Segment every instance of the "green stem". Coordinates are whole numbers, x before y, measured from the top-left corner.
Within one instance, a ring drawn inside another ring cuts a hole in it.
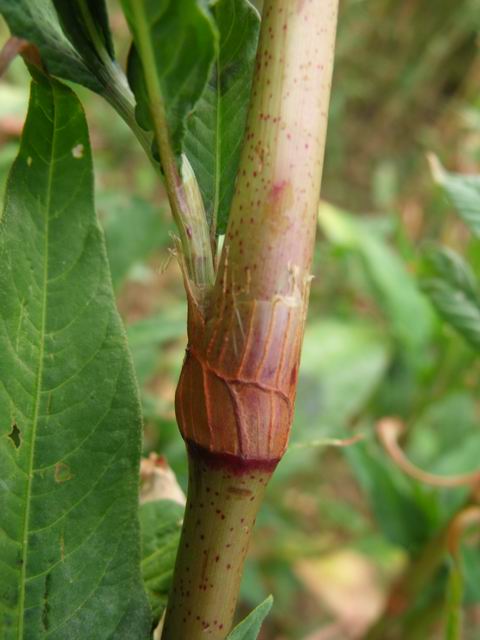
[[[128,84],[127,78],[116,62],[112,58],[107,50],[104,40],[99,30],[99,26],[92,16],[90,9],[85,0],[81,0],[77,6],[81,16],[81,20],[87,31],[94,48],[87,56],[87,61],[93,72],[104,88],[102,94],[103,96],[117,112],[132,131],[137,138],[156,170],[160,171],[160,164],[153,158],[152,149],[152,135],[139,126],[135,117],[135,98]],[[66,28],[68,33],[68,25]]]
[[[161,170],[159,163],[154,158],[152,152],[152,145],[153,139],[151,134],[140,127],[137,122],[135,116],[135,103],[133,95],[128,87],[124,90],[120,90],[114,82],[109,82],[104,89],[103,96],[117,112],[131,130],[141,145],[151,163],[159,174]]]
[[[155,170],[165,182],[174,219],[180,234],[180,244],[181,254],[184,258],[187,274],[199,292],[198,298],[200,303],[203,297],[202,290],[207,291],[214,282],[214,270],[210,236],[206,222],[203,202],[196,179],[186,157],[182,156],[182,175],[181,179],[175,166],[175,175],[171,172],[166,175],[162,172],[162,166],[154,156],[152,150],[153,136],[138,125],[135,116],[135,104],[133,95],[128,88],[121,85],[122,78],[118,72],[119,79],[115,81],[106,81],[103,96],[115,109],[134,134],[144,150],[147,157]],[[172,197],[171,181],[173,176],[178,187],[173,190],[176,197]],[[115,65],[110,64],[110,73],[116,73]],[[164,162],[175,162],[171,157]],[[179,215],[179,202],[183,206]]]
[[[180,237],[180,244],[188,276],[200,290],[207,289],[214,283],[214,266],[208,226],[201,196],[197,189],[192,188],[193,173],[189,167],[187,160],[183,159],[183,165],[180,171],[171,146],[162,91],[156,69],[155,55],[142,2],[132,3],[132,10],[134,14],[138,32],[137,45],[143,66],[155,139],[157,144],[164,176],[166,190],[172,212]],[[189,180],[191,191],[185,190],[185,184]],[[185,173],[189,174],[185,181]]]
[[[187,263],[187,270],[194,283],[197,287],[210,287],[214,280],[212,253],[209,249],[205,250],[210,241],[208,229],[205,223],[205,214],[202,199],[194,173],[186,157],[182,157],[182,188],[184,209],[188,211],[190,230],[187,234],[188,238],[188,251],[182,246],[182,255],[190,257],[190,263]],[[157,173],[163,178],[161,165],[154,156],[152,150],[153,136],[138,125],[135,115],[135,99],[128,86],[124,86],[124,77],[111,60],[105,66],[107,74],[103,96],[113,107],[129,127],[143,148],[148,159]]]
[[[169,599],[162,640],[223,640],[231,627],[237,601],[243,566],[255,520],[264,492],[272,471],[271,467],[250,465],[238,466],[237,462],[225,457],[216,457],[194,448],[189,455],[189,488],[183,528],[175,568],[175,580]]]

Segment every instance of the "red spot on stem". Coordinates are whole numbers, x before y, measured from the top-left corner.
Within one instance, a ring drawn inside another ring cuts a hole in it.
[[[279,180],[274,183],[270,191],[270,199],[274,202],[278,202],[282,196],[286,188],[289,184],[287,180]]]

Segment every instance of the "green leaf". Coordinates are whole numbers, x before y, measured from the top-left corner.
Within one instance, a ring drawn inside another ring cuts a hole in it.
[[[248,0],[218,0],[211,9],[220,34],[220,46],[208,83],[194,111],[188,118],[185,150],[196,175],[203,197],[209,224],[216,225],[217,233],[221,234],[225,232],[244,135],[250,93],[258,39],[260,22],[258,13]]]
[[[266,600],[259,605],[240,623],[234,628],[228,636],[226,640],[257,640],[261,627],[273,604],[273,597],[270,595]]]
[[[65,32],[77,50],[88,63],[91,69],[99,68],[97,72],[101,74],[101,67],[115,58],[112,38],[109,26],[107,9],[105,0],[52,0]]]
[[[463,291],[468,298],[480,304],[480,291],[477,280],[471,268],[459,254],[448,247],[431,246],[424,252],[424,256],[428,265],[435,276],[447,281],[452,287]]]
[[[140,518],[142,537],[142,545],[143,557],[141,565],[142,573],[154,618],[154,624],[158,622],[166,606],[174,569],[176,554],[180,536],[184,510],[183,506],[169,500],[158,500],[143,504],[140,508]]]
[[[84,114],[75,95],[66,87],[37,73],[32,85],[30,106],[19,153],[10,175],[0,231],[0,546],[2,573],[0,592],[0,625],[2,640],[22,638],[79,639],[104,637],[147,638],[150,627],[150,614],[141,581],[138,512],[138,470],[141,440],[141,418],[136,386],[125,335],[115,306],[103,237],[95,217],[91,152]]]
[[[178,156],[181,152],[186,117],[193,108],[201,95],[209,76],[216,49],[216,31],[210,15],[203,7],[203,3],[197,0],[122,0],[123,9],[133,35],[134,45],[129,55],[128,76],[137,101],[137,121],[143,129],[154,131],[158,145],[166,125],[168,130],[169,142],[174,154]]]
[[[423,290],[426,292],[439,315],[457,331],[476,349],[480,349],[480,295],[478,285],[474,275],[470,268],[460,255],[449,249],[443,248],[431,248],[426,256],[427,262],[433,275],[429,277],[423,277],[421,281]]]
[[[102,83],[63,32],[58,19],[52,0],[0,0],[0,12],[5,19],[12,33],[33,43],[39,48],[43,61],[50,73],[59,77],[79,83],[97,92],[102,92],[103,88]]]
[[[4,195],[8,173],[13,161],[17,155],[18,147],[17,143],[5,143],[0,150],[0,211],[3,207]]]
[[[476,237],[480,237],[480,176],[470,175],[464,175],[447,172],[442,166],[436,157],[432,156],[430,159],[433,174],[436,181],[443,189],[462,219]]]
[[[134,99],[123,71],[115,62],[105,0],[14,0],[0,0],[0,12],[7,22],[12,34],[25,39],[36,45],[40,52],[43,64],[50,74],[82,85],[102,95],[117,111],[130,127],[148,153],[151,143],[149,137],[139,129],[134,117]]]

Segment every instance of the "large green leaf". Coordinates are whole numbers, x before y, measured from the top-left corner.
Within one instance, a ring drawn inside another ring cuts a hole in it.
[[[25,39],[33,43],[39,48],[44,63],[52,74],[84,85],[97,92],[102,92],[103,88],[101,81],[64,33],[58,19],[52,0],[0,0],[0,11],[7,22],[12,34]],[[78,5],[78,1],[68,3]]]
[[[176,554],[180,536],[184,510],[183,506],[170,500],[158,500],[143,504],[140,508],[140,517],[142,536],[142,545],[143,557],[141,566],[144,581],[153,613],[155,624],[159,620],[166,606],[174,569]]]
[[[154,130],[158,145],[167,125],[170,144],[175,155],[180,155],[187,115],[194,107],[202,93],[209,76],[216,49],[216,33],[213,21],[200,0],[121,0],[133,36],[134,46],[130,54],[128,76],[137,100],[137,120],[145,130]]]
[[[260,21],[258,13],[248,0],[218,0],[211,9],[216,21],[220,37],[219,51],[208,83],[194,111],[188,119],[185,149],[199,183],[209,223],[216,225],[218,234],[225,232],[243,140],[258,38]]]
[[[78,83],[102,95],[117,111],[130,127],[148,153],[151,145],[150,137],[138,127],[134,115],[134,99],[124,73],[115,62],[105,0],[0,0],[0,12],[7,22],[12,34],[25,39],[36,45],[40,51],[42,63],[51,75]]]
[[[422,285],[439,314],[476,349],[480,349],[480,294],[478,284],[473,273],[468,265],[458,253],[446,248],[431,248],[427,255],[427,260],[432,273],[430,276],[422,278]]]
[[[86,123],[79,101],[67,87],[38,75],[32,83],[31,102],[20,149],[9,179],[5,209],[0,228],[0,482],[0,635],[3,640],[22,638],[55,640],[95,638],[147,638],[150,626],[150,614],[140,578],[140,555],[137,513],[141,421],[137,392],[123,329],[115,307],[103,237],[94,214],[92,163]]]
[[[234,628],[228,636],[226,640],[257,640],[261,627],[272,606],[273,602],[272,596],[269,596],[266,600],[259,605],[240,623]]]

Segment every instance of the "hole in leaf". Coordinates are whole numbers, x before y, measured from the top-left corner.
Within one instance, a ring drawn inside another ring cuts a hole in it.
[[[21,437],[20,431],[15,422],[12,426],[11,432],[7,435],[12,441],[14,445],[17,449],[20,447],[21,443]]]

